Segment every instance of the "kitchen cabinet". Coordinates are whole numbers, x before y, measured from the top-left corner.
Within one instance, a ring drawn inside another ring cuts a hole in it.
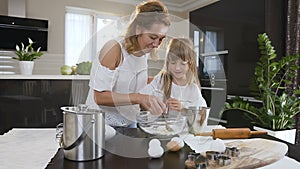
[[[0,129],[8,129],[14,127],[55,127],[57,124],[62,122],[62,112],[59,107],[71,105],[76,105],[84,103],[88,93],[88,88],[89,76],[73,75],[75,76],[51,75],[30,75],[26,76],[20,75],[0,75]]]
[[[231,95],[250,96],[254,96],[250,93],[249,84],[254,74],[254,70],[256,63],[259,59],[260,54],[258,49],[257,40],[257,35],[260,33],[266,32],[269,36],[276,50],[278,58],[284,55],[285,30],[287,1],[275,0],[228,0],[226,1],[221,1],[189,12],[190,20],[193,26],[190,30],[191,38],[194,38],[195,48],[200,55],[204,53],[209,52],[228,50],[228,54],[219,57],[223,65],[227,81],[227,85],[226,92]],[[204,59],[202,55],[199,63],[200,67],[199,72],[199,78],[202,84],[204,79],[208,79],[211,77],[208,76],[210,71],[218,70],[219,65],[214,63],[215,61],[211,58]],[[208,67],[204,72],[201,66],[201,62]],[[206,43],[210,44],[209,48],[206,49]]]

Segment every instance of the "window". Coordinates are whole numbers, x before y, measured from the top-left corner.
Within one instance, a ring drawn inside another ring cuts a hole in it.
[[[112,26],[113,22],[117,20],[117,18],[113,17],[104,16],[102,15],[98,15],[96,19],[96,29],[97,31],[95,35],[94,33],[96,39],[96,43],[95,47],[97,47],[94,49],[94,53],[96,56],[98,52],[104,44],[106,42],[111,39],[115,37],[116,32],[111,30],[109,26]]]
[[[85,56],[89,57],[91,54],[91,49],[93,48],[86,47],[86,45],[91,37],[92,37],[92,16],[88,15],[80,14],[66,13],[65,37],[65,64],[68,65],[74,65],[79,62],[80,62],[79,59],[90,59],[88,58],[78,58],[81,56]]]
[[[104,43],[109,39],[112,38],[102,31],[105,27],[117,19],[117,17],[110,16],[106,15],[103,15],[91,10],[75,8],[71,7],[67,7],[65,17],[65,64],[71,66],[84,61],[91,61],[94,56],[98,54],[97,50],[99,50]]]

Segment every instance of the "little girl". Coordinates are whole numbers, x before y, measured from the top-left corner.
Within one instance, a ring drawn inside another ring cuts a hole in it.
[[[159,97],[166,102],[168,108],[172,111],[181,111],[185,108],[192,107],[207,107],[206,101],[202,96],[200,89],[200,84],[198,78],[196,63],[196,54],[193,48],[193,44],[189,39],[183,38],[175,38],[170,40],[167,50],[166,59],[163,70],[159,74],[155,76],[151,83],[144,87],[139,93],[155,95]],[[202,117],[201,123],[207,120],[205,113]],[[197,116],[196,119],[197,122]]]

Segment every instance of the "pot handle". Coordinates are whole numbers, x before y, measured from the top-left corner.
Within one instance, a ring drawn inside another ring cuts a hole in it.
[[[59,123],[56,127],[56,142],[60,144],[59,145],[62,149],[63,143],[63,123]]]
[[[62,130],[58,129],[59,127],[60,129],[62,125],[63,127],[63,123],[61,123],[58,125],[57,125],[57,132],[56,137],[59,143],[60,147],[64,149],[65,150],[70,150],[74,148],[78,145],[84,140],[87,135],[86,131],[89,131],[91,127],[95,122],[95,119],[91,119],[90,123],[88,125],[83,131],[81,134],[71,145],[67,146],[64,145],[63,139],[62,134],[63,136],[63,130]],[[59,130],[59,133],[58,131]]]

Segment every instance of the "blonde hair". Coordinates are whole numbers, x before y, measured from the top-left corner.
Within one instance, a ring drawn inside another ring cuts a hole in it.
[[[161,81],[163,82],[162,90],[164,91],[165,100],[166,99],[170,98],[171,93],[172,81],[173,79],[168,69],[168,65],[170,61],[175,61],[179,59],[183,60],[188,62],[189,69],[187,73],[187,83],[190,84],[194,83],[198,85],[200,89],[200,83],[198,77],[196,62],[196,54],[193,48],[193,44],[191,40],[186,38],[174,38],[170,40],[167,50],[165,64],[164,63],[164,68],[160,73],[161,77]]]
[[[126,50],[129,54],[133,54],[135,52],[139,50],[139,45],[137,39],[136,30],[137,26],[140,26],[141,28],[150,29],[152,25],[156,23],[159,24],[163,24],[167,26],[170,26],[170,20],[169,16],[168,11],[164,4],[159,1],[155,0],[150,0],[152,1],[147,1],[140,4],[136,7],[135,13],[133,16],[133,18],[128,27],[125,36],[125,41],[124,45]]]

